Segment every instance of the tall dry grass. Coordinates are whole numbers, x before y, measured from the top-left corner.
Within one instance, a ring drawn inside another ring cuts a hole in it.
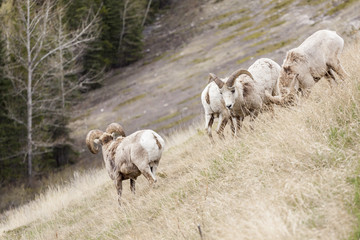
[[[343,56],[343,62],[351,77],[337,86],[330,88],[324,80],[316,85],[309,99],[301,100],[298,106],[287,108],[276,108],[276,115],[263,114],[256,120],[253,131],[248,127],[243,127],[240,139],[233,139],[229,136],[225,142],[217,141],[217,145],[211,145],[203,131],[196,130],[203,126],[195,126],[187,132],[174,134],[168,141],[168,146],[159,165],[159,181],[154,188],[149,187],[146,180],[141,176],[137,182],[137,196],[131,196],[128,182],[124,182],[123,206],[119,209],[116,199],[116,192],[112,183],[104,171],[93,171],[80,177],[67,187],[60,189],[50,189],[49,192],[30,204],[6,213],[7,221],[0,224],[3,239],[200,239],[198,225],[202,229],[203,239],[344,239],[352,237],[357,228],[358,222],[356,215],[356,188],[354,184],[359,177],[360,109],[360,43],[347,46]]]

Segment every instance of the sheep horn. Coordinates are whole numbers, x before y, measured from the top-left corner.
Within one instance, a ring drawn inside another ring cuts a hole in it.
[[[116,123],[111,123],[111,125],[110,123],[106,129],[106,132],[112,135],[113,133],[118,134],[123,137],[127,136],[126,135],[123,128],[120,124]]]
[[[278,96],[273,96],[267,91],[265,91],[265,95],[271,103],[276,103],[274,104],[282,105],[282,100],[283,102],[284,97]]]
[[[240,69],[236,71],[231,74],[226,83],[226,84],[228,87],[232,87],[234,85],[235,81],[241,74],[245,74],[249,76],[253,81],[254,79],[252,75],[249,71],[242,69]]]
[[[94,143],[95,140],[98,140],[103,133],[103,131],[99,130],[95,129],[97,130],[92,130],[87,134],[86,139],[86,144],[89,149],[91,153],[95,154],[98,153],[99,149],[98,146],[95,146]]]
[[[214,81],[221,90],[222,86],[223,88],[224,82],[219,79],[215,74],[211,73],[210,72],[209,82]]]

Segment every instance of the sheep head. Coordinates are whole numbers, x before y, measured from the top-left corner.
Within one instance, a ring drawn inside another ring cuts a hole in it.
[[[96,129],[97,130],[93,130],[89,131],[89,132],[86,137],[86,144],[91,153],[96,154],[98,153],[99,149],[98,145],[102,143],[100,142],[99,138],[103,135],[103,131]]]
[[[297,75],[298,74],[294,75],[292,81],[291,79],[290,86],[287,88],[283,88],[281,91],[281,96],[273,96],[268,92],[266,90],[265,94],[266,96],[270,101],[271,102],[276,104],[285,106],[286,105],[294,105],[295,101],[297,100],[296,95],[296,87],[295,87],[298,83]]]
[[[240,75],[244,74],[248,76],[253,80],[254,80],[252,74],[248,71],[244,69],[239,69],[231,74],[227,79],[221,80],[214,74],[210,74],[210,78],[214,81],[219,88],[223,99],[224,99],[225,105],[228,109],[232,109],[235,103],[236,98],[241,100],[239,101],[243,101],[243,98],[248,94],[251,89],[251,86],[247,83],[243,83],[243,81],[237,89],[235,86],[235,81]]]
[[[114,140],[117,136],[118,135],[122,136],[120,137],[125,137],[126,135],[123,128],[120,124],[116,123],[112,123],[107,126],[109,127],[107,127],[105,132],[108,133],[113,136],[113,138]]]
[[[279,81],[281,86],[289,89],[289,91],[294,91],[290,87],[294,77],[299,78],[303,78],[303,76],[308,74],[309,73],[309,69],[306,58],[304,55],[295,51],[289,51],[287,54],[286,59],[285,59],[280,72]]]

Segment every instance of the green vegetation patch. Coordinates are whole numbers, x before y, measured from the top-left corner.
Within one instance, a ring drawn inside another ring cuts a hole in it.
[[[274,6],[265,13],[265,15],[267,15],[272,14],[281,10],[282,12],[282,10],[286,10],[287,7],[295,1],[293,0],[284,0],[280,1],[277,1],[275,5],[276,6]]]
[[[270,24],[270,28],[273,28],[281,25],[287,22],[284,20],[281,21],[278,21],[271,25]]]
[[[155,131],[157,131],[169,129],[175,126],[190,120],[196,117],[198,115],[196,114],[192,114],[190,115],[189,115],[185,117],[181,118],[181,119],[166,125],[156,129]]]
[[[246,22],[240,26],[240,27],[235,30],[237,32],[242,31],[251,27],[256,23],[253,21],[248,21]]]
[[[239,35],[240,34],[233,34],[231,35],[226,37],[217,42],[216,45],[220,45],[230,41],[235,38],[235,37]]]
[[[356,0],[346,0],[344,1],[340,4],[331,9],[327,12],[326,11],[326,15],[332,15],[343,9],[344,9],[348,7],[352,4],[358,1]]]
[[[250,47],[254,47],[260,45],[261,45],[271,40],[268,38],[264,39],[261,41],[253,43],[255,44],[250,45]]]
[[[141,94],[127,100],[123,102],[122,102],[116,106],[114,107],[113,111],[117,111],[122,107],[128,104],[132,103],[141,99],[145,97],[146,95],[146,93],[142,94]]]
[[[138,119],[139,118],[143,116],[144,115],[141,114],[137,115],[131,118],[130,120]],[[119,122],[120,122],[120,121],[119,120]]]
[[[192,63],[197,64],[205,62],[211,59],[211,57],[207,57],[209,58],[197,58],[191,61]]]
[[[267,33],[266,31],[258,31],[260,32],[256,32],[249,35],[244,38],[245,41],[247,41],[259,38],[260,37]]]
[[[224,29],[234,26],[247,21],[252,18],[249,16],[244,16],[244,17],[231,21],[223,23],[218,26],[218,28],[223,30]]]
[[[168,57],[170,60],[170,62],[174,62],[179,60],[185,57],[187,55],[179,53],[176,53]]]
[[[163,53],[157,56],[150,60],[143,63],[143,65],[147,65],[153,63],[162,59],[167,56],[168,53],[166,52],[164,53]]]
[[[181,114],[179,112],[175,112],[170,114],[169,114],[165,116],[159,118],[149,123],[143,125],[140,127],[145,127],[155,124],[160,123],[164,121],[168,120],[177,116]]]
[[[251,59],[252,57],[250,54],[249,56],[239,59],[241,60],[236,61],[237,64],[241,64]]]
[[[264,47],[257,50],[255,54],[247,56],[243,58],[242,58],[235,63],[240,64],[241,64],[249,60],[254,57],[254,58],[264,54],[272,52],[285,46],[289,44],[295,40],[293,39],[288,39],[290,40],[280,42],[270,45]],[[269,41],[271,39],[265,39],[261,41],[253,44],[252,47],[255,46],[260,45],[264,43]]]
[[[303,6],[308,5],[313,6],[318,5],[322,3],[328,1],[326,0],[302,0],[302,2],[301,0],[299,4],[298,2],[298,6]]]
[[[185,91],[192,88],[194,86],[191,85],[189,86],[187,86],[181,89],[181,91]]]
[[[186,79],[190,79],[199,74],[200,73],[192,73],[194,74],[190,74],[190,75],[186,77]]]
[[[122,90],[121,91],[122,94],[128,93],[132,91],[133,90],[129,87],[127,88],[126,88]]]
[[[180,105],[193,100],[199,98],[200,98],[201,94],[200,92],[199,94],[197,94],[180,102],[177,104]]]
[[[234,14],[241,14],[247,12],[247,9],[239,9],[241,10],[236,10],[232,11],[219,15],[216,16],[204,21],[201,25],[206,25],[210,23],[215,21],[217,22],[230,16]]]
[[[272,52],[285,46],[290,44],[290,43],[294,41],[294,39],[291,39],[284,41],[273,44],[260,49],[256,51],[256,56],[262,55],[267,53]]]
[[[249,30],[251,31],[255,31],[261,29],[262,29],[266,26],[270,25],[270,29],[272,27],[278,26],[282,24],[287,21],[278,21],[278,19],[282,16],[283,12],[282,13],[278,13],[271,16],[270,17],[266,17],[260,22],[254,26],[255,27]]]

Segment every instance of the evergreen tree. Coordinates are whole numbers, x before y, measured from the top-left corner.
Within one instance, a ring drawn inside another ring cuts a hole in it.
[[[79,21],[84,15],[89,6],[96,8],[102,5],[101,14],[101,32],[98,39],[91,44],[88,52],[84,58],[84,65],[85,72],[97,72],[103,69],[108,69],[127,65],[141,58],[143,49],[143,37],[142,35],[144,23],[149,22],[160,9],[166,7],[170,0],[106,0],[74,0],[71,4],[70,10],[67,15],[70,27],[76,27]]]
[[[13,180],[26,174],[26,166],[23,162],[23,144],[26,144],[23,140],[25,136],[25,130],[22,126],[10,118],[7,110],[7,102],[11,101],[13,105],[17,105],[19,109],[23,109],[24,107],[16,96],[11,96],[10,93],[12,88],[11,81],[5,77],[4,70],[5,62],[6,58],[4,41],[0,38],[0,177],[6,182]],[[0,36],[2,36],[1,31],[0,32]]]

